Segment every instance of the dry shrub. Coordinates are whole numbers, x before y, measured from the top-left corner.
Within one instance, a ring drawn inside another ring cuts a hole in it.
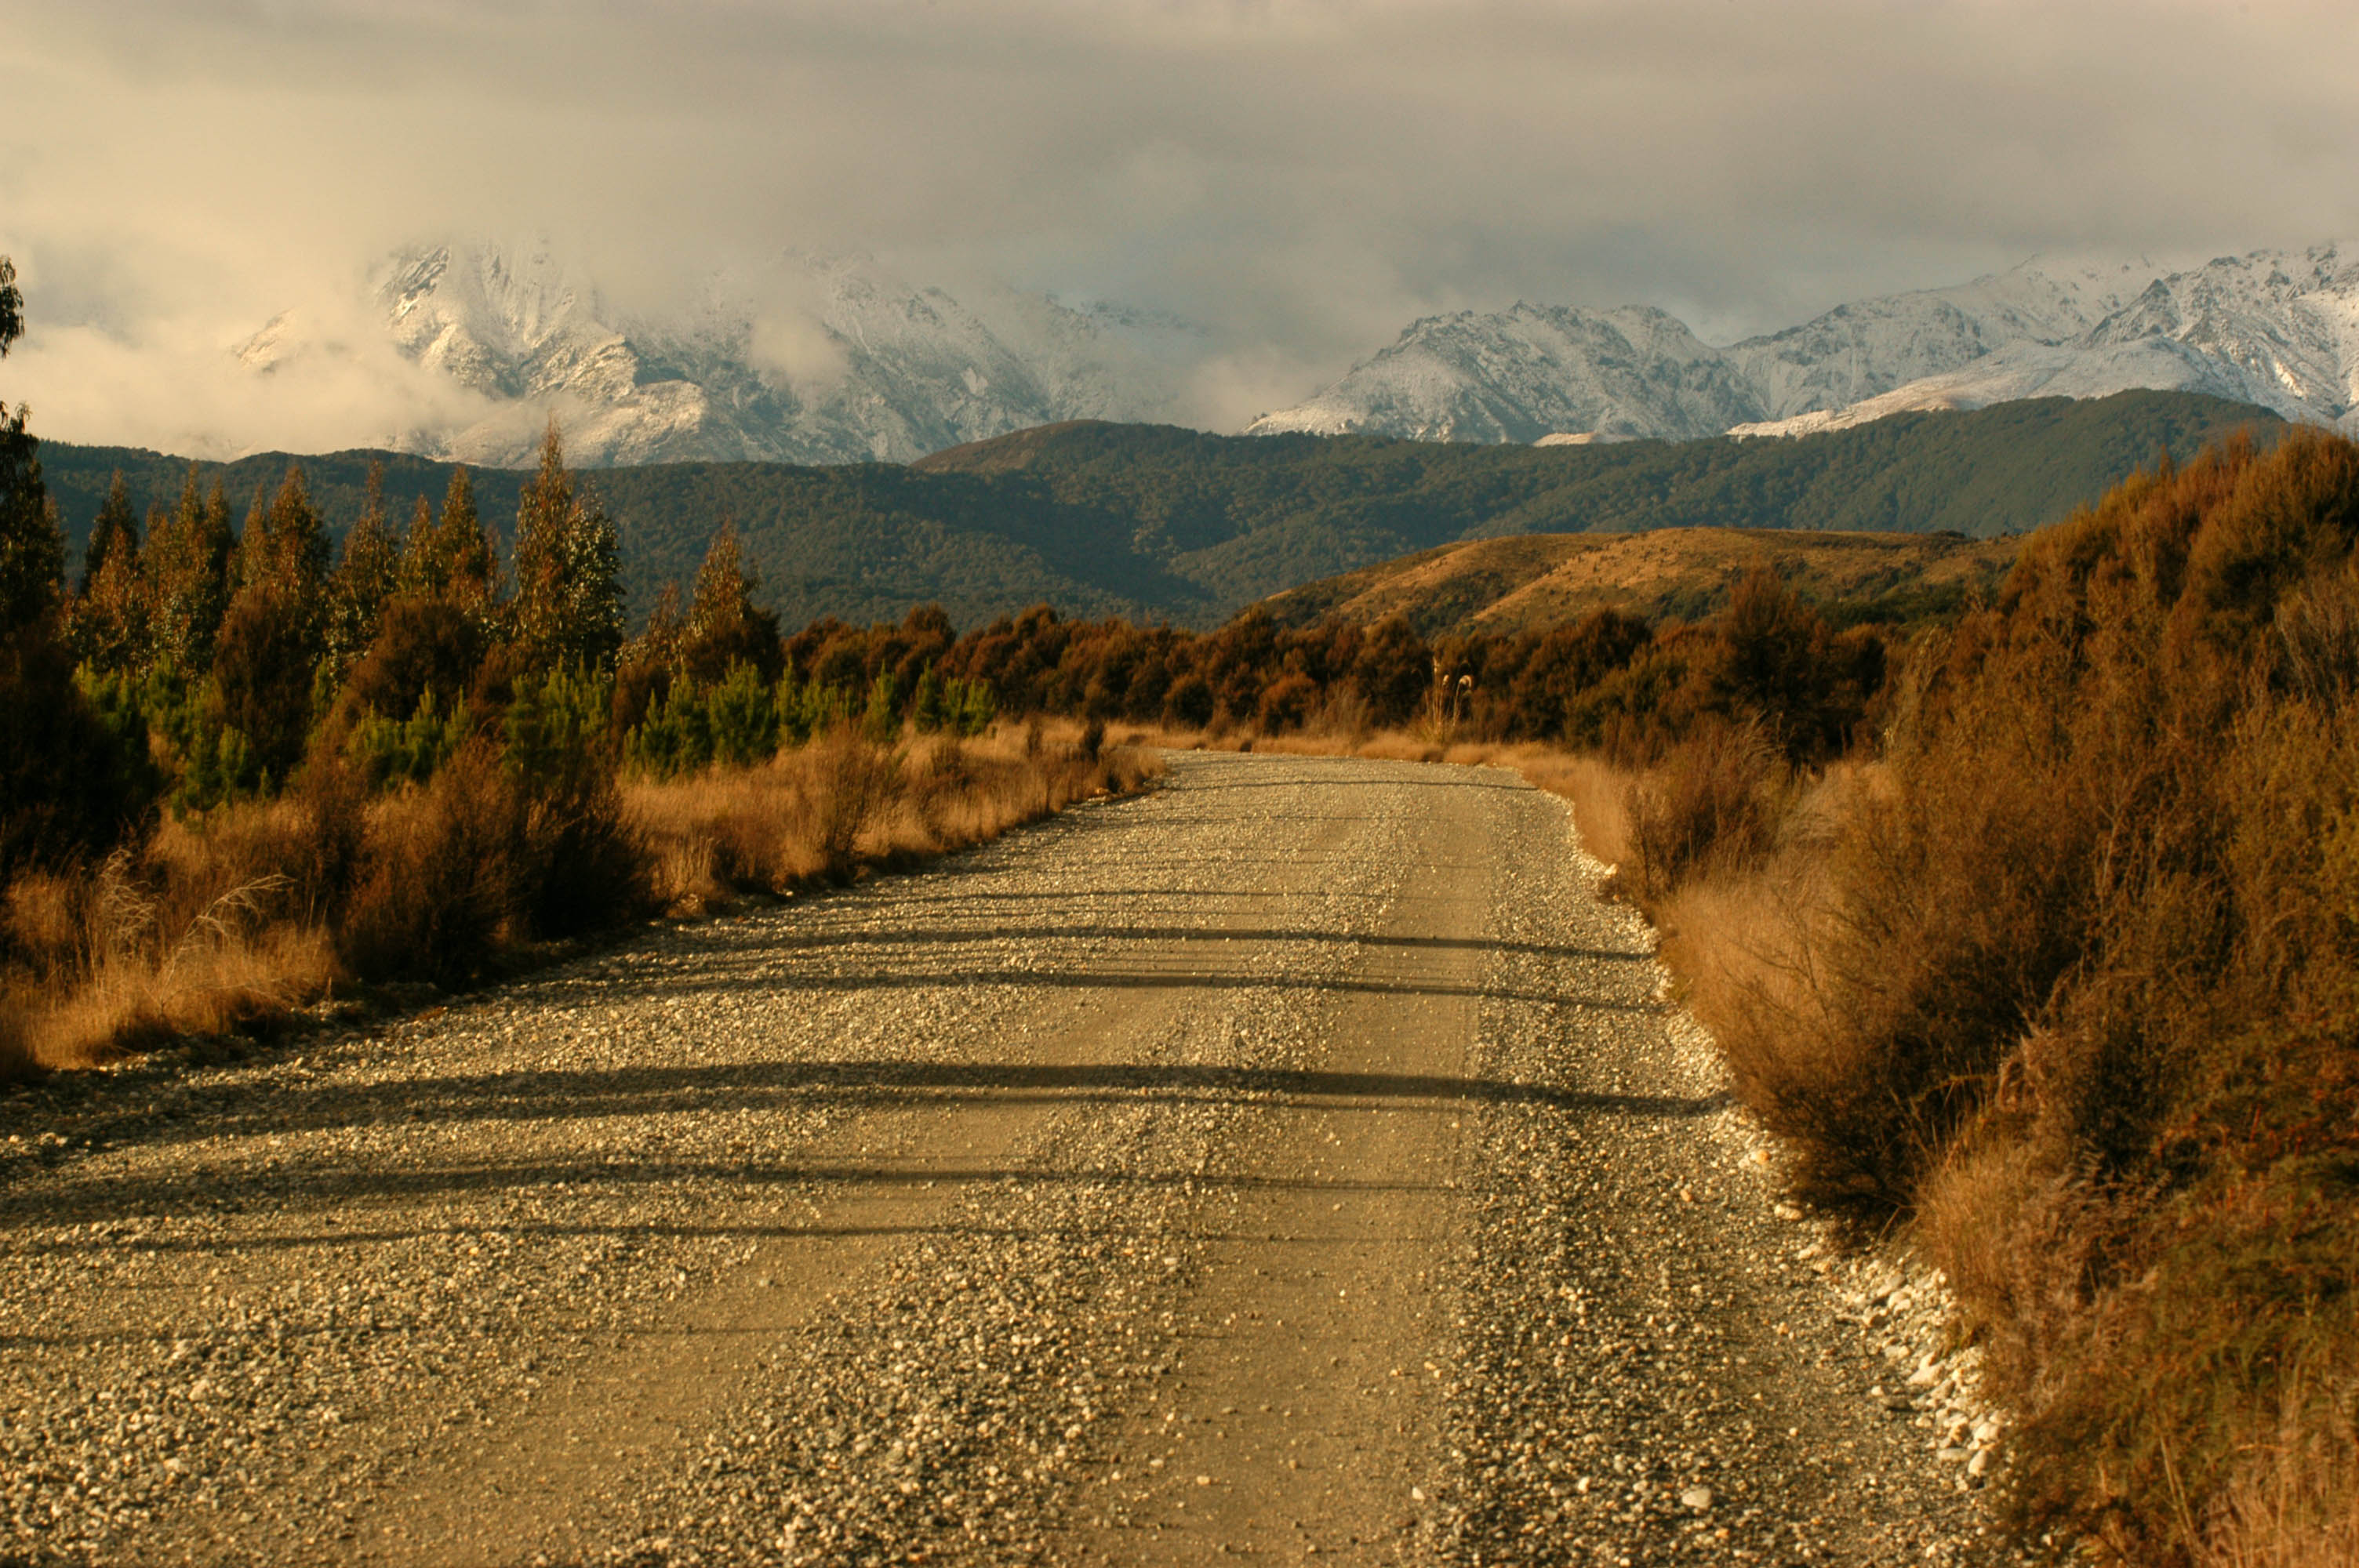
[[[36,870],[21,872],[8,887],[0,918],[5,920],[5,942],[0,947],[43,979],[69,974],[86,962],[89,882],[85,878]]]
[[[902,756],[898,749],[871,744],[846,726],[804,749],[796,759],[803,773],[803,786],[798,796],[806,832],[826,874],[839,878],[853,871],[865,836],[903,794]],[[1027,755],[1037,758],[1041,752],[1037,723],[1027,734]]]
[[[1790,779],[1780,752],[1756,727],[1711,725],[1670,749],[1659,763],[1632,785],[1625,805],[1626,857],[1617,861],[1617,883],[1643,903],[1658,902],[1684,881],[1708,873],[1729,874],[1764,860],[1774,850],[1790,797]]]
[[[2336,1379],[2322,1379],[2309,1368],[2290,1376],[2276,1434],[2258,1445],[2215,1500],[2199,1532],[2196,1568],[2359,1568],[2359,1422],[2352,1410],[2359,1396],[2348,1368]],[[2320,1421],[2321,1409],[2332,1414]]]
[[[0,1085],[37,1076],[40,1067],[32,1035],[37,1005],[16,987],[0,986]]]
[[[195,894],[189,887],[145,883],[130,854],[119,851],[90,880],[77,902],[82,915],[77,967],[51,978],[27,1009],[27,1035],[34,1056],[46,1066],[88,1066],[183,1035],[223,1034],[274,1021],[321,993],[336,976],[333,953],[319,927],[287,916],[292,881],[270,872],[224,886],[218,868],[205,880],[219,890],[183,916]]]
[[[408,787],[377,803],[370,813],[362,871],[336,935],[338,947],[353,975],[364,980],[424,980],[447,986],[460,984],[489,969],[511,931],[516,892],[519,805],[514,788],[488,747],[465,747],[425,785]]]
[[[2349,1562],[2359,1331],[2359,736],[2351,627],[2359,624],[2359,447],[2299,434],[2266,459],[2238,448],[2129,482],[2092,511],[2028,541],[1997,605],[1918,645],[1896,690],[1887,761],[1777,798],[1742,756],[1675,757],[1631,797],[1631,860],[1698,1011],[1715,1030],[1745,1099],[1783,1141],[1802,1195],[1867,1227],[1906,1219],[1954,1282],[2018,1423],[2016,1503],[2027,1525],[2069,1530],[2116,1560],[2144,1563]]]

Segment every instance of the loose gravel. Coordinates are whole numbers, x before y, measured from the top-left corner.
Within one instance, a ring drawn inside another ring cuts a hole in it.
[[[929,869],[741,918],[674,927],[386,1029],[322,1033],[235,1062],[157,1061],[0,1099],[0,1556],[32,1563],[1166,1563],[1247,1554],[1414,1563],[2002,1562],[1984,1502],[2004,1454],[2000,1421],[1976,1401],[1971,1352],[1951,1353],[1939,1280],[1896,1260],[1845,1260],[1778,1201],[1769,1165],[1697,1030],[1669,1006],[1645,925],[1598,898],[1560,805],[1494,771],[1289,758],[1182,755],[1158,794],[1087,806]]]

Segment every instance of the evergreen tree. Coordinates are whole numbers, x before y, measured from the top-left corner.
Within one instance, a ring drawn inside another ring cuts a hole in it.
[[[210,668],[220,627],[229,601],[230,570],[236,545],[226,497],[218,481],[208,499],[200,495],[198,465],[191,463],[176,509],[153,520],[142,564],[146,600],[151,617],[152,639],[146,661],[168,665],[193,680]]]
[[[721,679],[736,664],[754,667],[766,682],[775,679],[785,660],[776,615],[755,607],[751,597],[759,581],[744,568],[739,537],[733,523],[725,521],[712,539],[698,573],[676,666],[693,679],[709,685]]]
[[[81,591],[68,602],[65,625],[67,640],[79,661],[104,674],[130,675],[142,671],[152,656],[153,634],[150,606],[136,524],[120,518],[106,521],[103,512],[101,520],[110,522],[103,534],[94,529]],[[107,503],[110,510],[118,499],[128,514],[128,501],[119,476]]]
[[[258,496],[238,551],[238,588],[223,620],[213,659],[214,699],[206,719],[244,737],[255,769],[269,783],[284,783],[299,761],[313,716],[316,676],[326,646],[328,541],[323,521],[310,499],[299,467],[292,464],[266,505]]]
[[[385,605],[393,593],[398,573],[399,557],[385,514],[382,464],[373,462],[368,474],[366,497],[361,517],[345,537],[340,560],[328,586],[324,641],[327,664],[339,680],[376,637]]]
[[[514,637],[529,668],[610,670],[624,638],[623,596],[619,578],[619,545],[613,524],[594,498],[582,494],[564,465],[560,431],[553,418],[547,431],[538,474],[525,485],[519,503],[516,556],[516,594],[511,609]]]
[[[42,478],[36,438],[27,431],[25,411],[0,406],[0,883],[26,861],[68,861],[101,849],[136,821],[152,799],[152,781],[145,774],[146,748],[107,723],[79,687],[54,613],[63,582],[64,539]],[[0,255],[0,358],[23,331],[22,302],[10,259]]]
[[[266,504],[259,488],[239,550],[239,587],[266,589],[283,608],[316,621],[320,614],[331,556],[331,546],[324,520],[311,501],[299,465],[290,463],[280,484]]]
[[[45,487],[38,453],[38,441],[27,431],[27,412],[21,406],[13,413],[0,401],[0,633],[29,625],[56,605],[63,580],[64,538]],[[0,255],[0,359],[23,331],[22,296],[16,287],[14,263]]]
[[[123,473],[118,470],[113,473],[108,493],[95,518],[83,554],[81,586],[86,595],[103,570],[111,552],[122,546],[136,555],[139,546],[139,530]]]
[[[498,558],[495,545],[478,519],[469,470],[462,464],[454,468],[438,521],[420,496],[412,517],[398,569],[397,590],[403,594],[446,599],[478,617],[487,615],[498,595]]]

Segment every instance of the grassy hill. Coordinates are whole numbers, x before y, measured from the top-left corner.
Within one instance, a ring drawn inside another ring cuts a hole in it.
[[[734,518],[765,581],[764,599],[790,624],[831,614],[851,621],[897,619],[917,604],[939,601],[963,625],[1045,600],[1066,613],[1209,625],[1272,593],[1455,542],[1527,535],[1633,532],[1671,527],[2006,535],[2060,519],[2165,449],[2185,457],[2239,427],[2284,428],[2258,408],[2184,394],[2135,392],[2093,401],[2031,400],[1970,413],[1914,414],[1797,440],[1712,440],[1549,449],[1427,443],[1378,438],[1223,437],[1173,427],[1087,423],[1045,427],[936,454],[915,464],[810,468],[758,463],[671,464],[597,471],[589,478],[619,524],[634,605],[645,609],[661,582],[691,574],[714,527]],[[153,451],[44,444],[43,459],[73,539],[84,536],[113,471],[123,470],[139,504],[177,495],[188,463]],[[338,528],[357,514],[367,463],[381,456],[397,518],[418,494],[440,497],[449,466],[398,455],[343,452],[299,460]],[[285,453],[202,467],[204,483],[222,478],[240,503],[284,471]],[[512,518],[520,474],[487,470],[477,477],[482,513],[497,523]]]
[[[1734,585],[1756,568],[1767,568],[1838,622],[1875,617],[1901,619],[1956,608],[1976,593],[1991,596],[2015,557],[2015,538],[1975,540],[1955,533],[1919,535],[1723,528],[1677,528],[1623,535],[1539,535],[1457,543],[1286,591],[1261,603],[1280,625],[1301,626],[1332,619],[1369,626],[1400,613],[1426,638],[1445,634],[1511,635],[1570,622],[1603,607],[1655,619],[1699,620],[1723,608]]]

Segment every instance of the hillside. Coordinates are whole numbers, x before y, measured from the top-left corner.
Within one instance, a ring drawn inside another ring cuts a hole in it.
[[[1386,438],[1217,437],[1171,427],[1084,423],[1043,427],[939,453],[914,464],[814,468],[769,463],[684,463],[605,470],[592,481],[619,524],[633,604],[643,611],[662,582],[691,575],[715,526],[733,518],[764,581],[763,598],[790,625],[830,614],[850,621],[897,619],[918,604],[939,602],[962,625],[1046,600],[1065,613],[1207,625],[1274,593],[1451,543],[1521,535],[1636,532],[1669,527],[2007,535],[2057,520],[2167,449],[2184,457],[2239,428],[2283,429],[2267,411],[2198,395],[2136,391],[2100,400],[2029,400],[1971,413],[1912,414],[1792,440],[1710,440],[1537,448],[1416,442]],[[124,470],[140,506],[178,494],[187,461],[150,452],[45,443],[42,457],[74,543],[85,535],[113,471]],[[440,497],[449,465],[408,456],[347,452],[299,460],[339,530],[357,513],[368,461],[382,455],[396,518],[420,494]],[[284,470],[285,453],[200,467],[204,483],[221,477],[239,503]],[[484,470],[477,479],[482,514],[501,524],[513,517],[518,473]]]
[[[1723,608],[1734,585],[1757,568],[1767,568],[1838,620],[1908,616],[1994,592],[2017,552],[2015,539],[1973,540],[1956,534],[1908,535],[1701,527],[1619,535],[1537,535],[1458,543],[1286,591],[1260,606],[1280,625],[1305,626],[1330,620],[1368,626],[1400,614],[1422,635],[1510,635],[1567,623],[1600,608],[1616,608],[1650,620],[1697,620]]]

